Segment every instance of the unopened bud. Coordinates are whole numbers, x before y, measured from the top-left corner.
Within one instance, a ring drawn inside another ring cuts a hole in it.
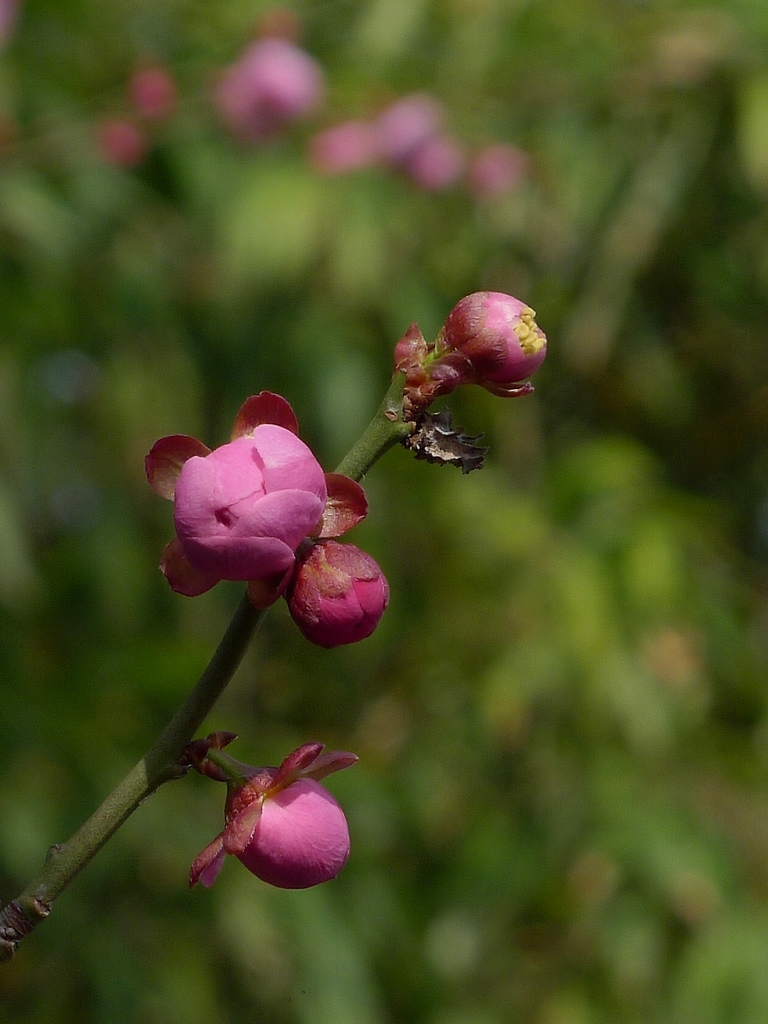
[[[317,645],[329,648],[356,642],[365,638],[374,631],[389,601],[389,587],[381,569],[373,558],[354,546],[328,540],[314,544],[298,565],[287,594],[290,613],[305,637]]]

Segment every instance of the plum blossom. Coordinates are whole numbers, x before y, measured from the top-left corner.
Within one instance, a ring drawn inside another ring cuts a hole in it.
[[[324,90],[323,74],[318,63],[304,51],[285,38],[267,37],[252,43],[235,63],[224,71],[215,95],[216,105],[224,121],[235,135],[247,142],[260,142],[275,135],[286,125],[306,117],[319,106]]]
[[[355,754],[339,751],[323,753],[323,744],[309,743],[292,752],[279,767],[252,768],[240,764],[241,777],[228,783],[224,829],[197,857],[190,871],[190,887],[200,883],[208,888],[213,884],[227,854],[236,856],[246,868],[263,881],[280,888],[297,889],[310,887],[335,878],[346,863],[350,850],[349,830],[343,810],[318,780],[333,772],[353,765],[358,759]],[[220,777],[198,764],[198,770]]]
[[[341,536],[366,516],[368,506],[361,486],[346,476],[324,472],[308,447],[297,437],[298,426],[291,406],[279,395],[263,392],[246,400],[236,418],[231,441],[212,451],[197,439],[184,435],[167,436],[156,442],[145,460],[148,482],[160,496],[173,500],[176,535],[163,552],[160,567],[173,590],[186,596],[199,596],[222,580],[247,580],[250,598],[257,607],[268,607],[286,590],[296,569],[296,554],[302,544]]]

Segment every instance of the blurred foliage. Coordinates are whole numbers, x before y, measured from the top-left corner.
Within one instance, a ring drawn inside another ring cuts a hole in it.
[[[0,974],[0,1021],[164,1024],[256,1020],[271,1024],[640,1024],[765,1024],[768,1013],[768,7],[753,0],[353,0],[297,4],[305,47],[324,64],[329,94],[316,120],[259,149],[229,139],[210,100],[219,69],[239,56],[267,4],[184,0],[27,0],[0,60],[0,657],[5,687],[0,709],[5,758],[0,790],[0,889],[4,902],[18,893],[53,843],[67,838],[142,752],[204,667],[240,595],[230,584],[192,601],[171,594],[154,566],[171,531],[170,509],[145,486],[142,457],[159,435],[184,432],[221,444],[243,397],[265,387],[286,394],[321,461],[331,469],[365,424],[390,378],[392,345],[414,319],[430,337],[460,296],[485,287],[514,293],[534,305],[551,346],[532,398],[506,402],[474,389],[451,402],[457,421],[492,445],[487,468],[466,478],[393,451],[365,481],[372,512],[351,538],[375,554],[391,581],[392,604],[375,636],[356,647],[328,652],[308,646],[279,605],[209,724],[239,732],[236,757],[275,765],[296,744],[315,739],[360,753],[360,764],[329,782],[350,817],[353,857],[337,881],[307,892],[273,891],[230,862],[211,891],[186,891],[188,863],[221,828],[222,792],[200,777],[162,789],[125,825]],[[305,160],[310,133],[349,116],[373,116],[387,101],[414,90],[433,92],[447,107],[449,127],[470,147],[508,141],[530,154],[529,175],[510,194],[480,203],[460,187],[435,195],[380,169],[322,179]],[[167,66],[180,90],[176,115],[149,127],[149,156],[132,171],[107,163],[94,142],[99,119],[126,114],[129,76],[147,59]]]

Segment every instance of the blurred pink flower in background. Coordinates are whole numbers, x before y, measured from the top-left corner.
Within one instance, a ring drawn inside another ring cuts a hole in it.
[[[20,0],[0,0],[0,46],[2,46],[9,40],[14,28],[20,4]]]
[[[215,95],[215,102],[222,117],[232,132],[244,141],[258,142],[273,136],[288,124],[306,117],[320,104],[324,91],[323,75],[318,63],[304,51],[285,39],[271,37],[262,39],[250,45],[237,62],[224,71]]]
[[[479,200],[490,200],[512,191],[523,179],[527,171],[528,157],[524,151],[514,146],[500,143],[489,145],[477,152],[472,158],[468,171],[468,184],[471,191]]]
[[[440,131],[444,118],[443,108],[436,99],[425,93],[415,93],[402,98],[389,106],[381,113],[375,123],[382,158],[394,164],[400,164],[407,160],[421,145]]]
[[[462,176],[465,166],[464,149],[457,139],[448,134],[440,134],[431,137],[422,142],[406,160],[407,172],[415,184],[428,191],[441,191],[455,184]]]
[[[309,142],[309,158],[315,169],[324,174],[340,174],[364,168],[375,164],[379,158],[379,137],[374,125],[363,120],[348,120],[318,133]]]
[[[132,77],[129,84],[129,93],[133,104],[138,114],[147,119],[158,121],[170,117],[175,111],[177,100],[177,90],[173,79],[167,70],[160,66],[153,65],[138,70]]]
[[[140,127],[128,118],[111,117],[102,119],[96,126],[96,140],[99,151],[104,160],[114,165],[126,168],[135,167],[143,161],[148,151],[148,141],[145,134]]]

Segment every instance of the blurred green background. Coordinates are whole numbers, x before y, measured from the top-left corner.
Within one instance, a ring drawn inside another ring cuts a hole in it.
[[[270,612],[251,653],[207,725],[239,732],[235,757],[271,765],[309,739],[358,752],[361,763],[328,783],[348,813],[354,852],[338,880],[305,893],[270,890],[232,860],[211,891],[187,891],[188,864],[222,827],[222,788],[198,777],[164,787],[133,816],[0,973],[0,1021],[277,1024],[766,1024],[768,1007],[768,6],[760,0],[339,0],[296,4],[304,47],[323,64],[328,94],[314,117],[271,144],[247,147],[229,137],[210,99],[218,74],[242,52],[267,5],[251,0],[26,0],[0,58],[0,805],[0,897],[9,901],[136,760],[199,675],[240,597],[229,583],[193,601],[172,594],[155,567],[171,531],[171,509],[147,488],[142,458],[159,435],[185,432],[223,444],[242,399],[264,388],[285,393],[320,460],[331,470],[370,417],[390,377],[393,344],[413,320],[431,337],[460,296],[485,287],[514,293],[535,307],[550,348],[532,398],[504,401],[472,387],[450,401],[457,422],[492,446],[485,470],[466,477],[393,450],[366,479],[371,515],[349,538],[375,555],[391,581],[392,603],[374,637],[352,648],[325,652],[304,642],[281,603]],[[311,134],[350,116],[367,117],[411,91],[430,91],[446,106],[448,127],[469,149],[509,142],[528,153],[527,176],[509,193],[481,203],[462,185],[433,195],[385,169],[322,178],[305,158]],[[130,114],[126,83],[147,59],[168,68],[180,95],[174,115],[144,126],[149,153],[132,169],[108,162],[94,141],[100,119]]]

